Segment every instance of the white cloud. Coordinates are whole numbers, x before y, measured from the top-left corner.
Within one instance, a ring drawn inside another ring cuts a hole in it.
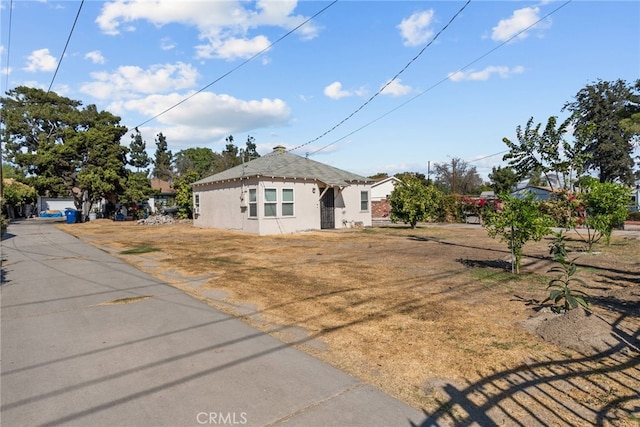
[[[400,31],[405,46],[415,46],[423,44],[429,40],[433,34],[433,30],[429,27],[432,23],[434,15],[434,10],[429,10],[427,11],[413,13],[410,17],[402,20],[402,21],[397,27]]]
[[[249,58],[261,51],[269,47],[270,43],[266,37],[262,36],[258,36],[252,39],[231,38],[223,40],[216,40],[209,44],[196,46],[197,57],[202,58],[210,58],[215,57],[217,58],[231,60],[239,58]]]
[[[342,89],[342,84],[337,81],[332,83],[324,88],[324,94],[328,97],[332,99],[341,99],[341,98],[353,96],[353,93]]]
[[[397,78],[382,90],[381,94],[395,96],[401,96],[406,95],[412,92],[411,86],[401,84],[401,79]]]
[[[137,93],[159,93],[192,87],[197,83],[198,72],[190,65],[179,62],[175,64],[164,64],[154,65],[146,70],[136,66],[121,66],[114,73],[100,72],[90,73],[95,81],[84,84],[80,87],[80,91],[99,99],[130,97]]]
[[[27,61],[27,65],[23,69],[28,72],[51,71],[55,71],[57,63],[56,58],[49,54],[49,49],[45,48],[43,49],[35,50],[28,56]]]
[[[486,81],[493,75],[497,75],[502,78],[508,78],[515,74],[520,74],[524,72],[524,67],[518,66],[511,68],[504,66],[489,66],[484,69],[479,71],[469,70],[471,71],[461,71],[450,73],[448,75],[449,79],[454,82],[467,80],[476,81]]]
[[[515,10],[510,18],[501,20],[499,22],[495,27],[493,27],[491,36],[492,40],[502,42],[507,40],[536,23],[540,18],[540,11],[539,7],[527,7],[521,9]],[[550,27],[550,19],[539,23],[532,27],[540,30]],[[527,37],[528,32],[523,32],[517,36],[517,39],[523,39]]]
[[[174,0],[155,0],[151,8],[148,0],[114,0],[104,4],[96,22],[104,33],[113,35],[119,34],[124,26],[139,20],[145,20],[159,27],[171,23],[177,23],[198,28],[199,36],[203,43],[195,47],[198,55],[205,58],[217,57],[226,58],[245,58],[269,45],[269,39],[263,35],[249,35],[260,26],[274,26],[290,30],[305,21],[308,17],[293,14],[298,2],[293,0],[273,1],[260,0],[255,3],[236,0],[222,1],[202,1],[182,2]],[[296,31],[303,39],[310,39],[316,36],[320,29],[311,21]]]
[[[83,58],[91,60],[94,64],[103,64],[105,63],[105,59],[104,57],[99,50],[95,50],[87,53]]]
[[[176,47],[176,43],[172,41],[172,39],[168,37],[165,37],[160,40],[160,48],[164,51],[172,50]]]
[[[290,109],[284,101],[279,99],[241,100],[225,94],[217,94],[210,92],[201,92],[188,100],[175,109],[171,110],[156,119],[164,125],[160,129],[172,143],[193,144],[197,142],[208,141],[231,134],[247,132],[260,128],[286,125],[290,119],[291,113]],[[175,105],[195,92],[190,92],[185,94],[175,93],[164,95],[150,95],[143,98],[118,102],[109,106],[109,110],[118,113],[126,111],[138,113],[146,117],[151,117]]]

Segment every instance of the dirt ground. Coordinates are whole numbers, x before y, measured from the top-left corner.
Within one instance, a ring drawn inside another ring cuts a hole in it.
[[[182,290],[348,372],[425,412],[426,424],[535,426],[576,425],[640,426],[640,238],[638,233],[616,233],[610,246],[597,245],[593,253],[580,252],[585,246],[574,234],[568,239],[569,259],[577,257],[578,276],[586,282],[592,311],[575,310],[557,315],[544,300],[553,262],[549,255],[550,239],[526,244],[521,275],[510,273],[510,254],[503,242],[489,238],[481,227],[464,225],[424,225],[414,229],[394,226],[345,231],[310,232],[294,235],[262,237],[216,230],[196,229],[190,223],[156,226],[98,220],[83,224],[61,224],[60,228],[131,263]]]

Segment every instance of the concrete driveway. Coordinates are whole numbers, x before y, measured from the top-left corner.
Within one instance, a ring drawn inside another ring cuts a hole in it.
[[[103,426],[196,426],[200,425],[293,426],[405,426],[422,423],[424,414],[366,384],[203,303],[40,220],[27,220],[11,224],[2,244],[1,327],[1,423],[3,427],[44,425]]]

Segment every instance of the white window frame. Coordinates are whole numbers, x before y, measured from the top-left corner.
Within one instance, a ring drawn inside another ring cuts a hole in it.
[[[360,194],[360,211],[363,212],[368,212],[370,208],[370,201],[369,192],[367,191],[361,191]],[[366,203],[366,207],[365,209],[361,208],[363,207],[363,203]],[[363,200],[363,195],[366,196]]]
[[[257,188],[250,188],[248,192],[248,214],[249,218],[257,218],[258,216],[258,199]],[[253,196],[253,201],[252,198],[252,194]],[[252,216],[252,212],[254,213]]]
[[[194,194],[194,206],[193,213],[196,214],[200,214],[200,195],[198,194]]]
[[[281,217],[291,217],[295,216],[295,193],[294,188],[281,188]],[[284,195],[286,190],[291,192],[291,201],[286,201]],[[291,205],[291,214],[285,214],[285,206]]]
[[[278,193],[277,188],[269,187],[265,187],[264,190],[263,210],[264,218],[277,218],[278,214],[277,210],[278,202]],[[267,192],[272,191],[275,195],[275,200],[268,200]],[[273,206],[274,210],[273,215],[269,215],[267,211],[267,206]]]

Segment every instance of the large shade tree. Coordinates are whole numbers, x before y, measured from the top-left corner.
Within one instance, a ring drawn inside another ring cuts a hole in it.
[[[83,108],[81,102],[39,89],[21,86],[7,92],[6,97],[0,98],[2,106],[2,123],[5,127],[6,147],[6,159],[22,171],[25,181],[37,189],[39,194],[53,196],[73,196],[76,207],[80,209],[84,200],[94,201],[102,197],[112,200],[122,191],[124,184],[127,148],[120,145],[120,140],[127,131],[126,127],[120,125],[120,118],[106,111],[98,111],[95,105],[89,105]]]
[[[596,171],[601,182],[619,182],[627,184],[633,184],[633,172],[634,162],[632,157],[634,132],[634,114],[638,114],[638,97],[640,93],[640,80],[636,81],[634,85],[628,84],[625,80],[607,81],[599,80],[582,88],[574,97],[574,101],[566,103],[563,109],[572,113],[571,122],[574,126],[576,135],[584,146],[585,151],[590,155],[585,164],[588,170]]]

